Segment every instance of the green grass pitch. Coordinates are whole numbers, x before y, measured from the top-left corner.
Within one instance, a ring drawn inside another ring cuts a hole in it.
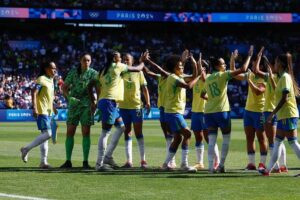
[[[287,160],[289,172],[285,174],[276,174],[269,177],[260,177],[257,172],[246,172],[242,169],[247,165],[246,144],[242,120],[232,120],[232,139],[226,164],[227,174],[210,174],[206,171],[199,171],[195,174],[189,174],[178,172],[162,172],[158,170],[165,157],[165,142],[158,121],[144,121],[144,134],[147,160],[150,167],[146,172],[139,169],[139,155],[136,140],[133,138],[133,159],[135,168],[131,170],[117,170],[113,172],[96,172],[92,170],[82,170],[82,152],[80,126],[77,131],[72,159],[74,170],[62,170],[58,168],[65,160],[65,150],[64,145],[66,126],[64,122],[59,122],[58,143],[54,145],[49,141],[49,163],[55,168],[50,170],[42,170],[38,169],[39,161],[39,148],[33,149],[29,155],[29,161],[26,165],[20,158],[20,147],[32,141],[38,133],[35,123],[0,123],[0,193],[28,196],[51,199],[179,199],[249,199],[253,200],[258,199],[300,199],[300,180],[293,175],[300,173],[300,162],[287,143],[285,142],[287,149]],[[90,164],[94,167],[97,154],[97,142],[101,127],[98,122],[92,129],[92,143],[90,155]],[[125,163],[124,141],[122,137],[114,155],[116,162],[120,165]],[[189,159],[190,164],[195,164],[194,136],[191,141]],[[180,165],[181,153],[180,149],[176,156],[177,165]],[[205,145],[205,165],[207,168],[207,145]],[[221,148],[221,136],[219,132],[219,148]],[[256,157],[257,165],[260,158],[257,153]]]

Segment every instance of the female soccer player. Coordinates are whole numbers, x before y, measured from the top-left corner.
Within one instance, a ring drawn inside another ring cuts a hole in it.
[[[159,117],[161,128],[163,131],[166,142],[166,152],[168,155],[170,145],[171,145],[173,139],[173,135],[172,135],[169,127],[166,121],[164,108],[165,98],[165,87],[167,79],[167,77],[171,74],[168,72],[163,68],[162,68],[152,61],[153,60],[148,59],[147,62],[148,63],[155,68],[158,72],[159,73],[155,73],[147,68],[148,67],[144,67],[144,71],[147,75],[157,79],[158,83],[158,98],[157,105],[159,109],[160,113],[160,119]],[[175,155],[170,162],[168,164],[169,168],[172,169],[176,168],[176,166]]]
[[[213,70],[212,74],[206,78],[205,85],[205,91],[201,93],[203,97],[207,92],[208,100],[204,109],[205,117],[205,121],[207,125],[208,129],[209,144],[208,147],[208,156],[209,166],[208,168],[210,173],[215,173],[216,171],[213,166],[214,156],[214,150],[217,138],[218,128],[220,128],[222,132],[223,138],[222,148],[221,155],[221,160],[219,165],[217,171],[221,173],[225,173],[225,161],[228,153],[230,140],[231,129],[230,108],[228,99],[227,94],[227,85],[229,80],[233,77],[242,73],[246,71],[253,53],[253,46],[251,46],[249,50],[248,55],[246,61],[242,67],[234,71],[226,70],[226,66],[225,62],[223,58],[211,58],[210,62]]]
[[[277,114],[278,124],[277,123],[276,137],[273,152],[267,169],[262,169],[259,171],[262,175],[269,176],[270,173],[278,159],[280,153],[279,149],[286,136],[290,145],[300,160],[300,146],[297,140],[297,124],[299,116],[299,112],[297,106],[296,100],[296,96],[299,96],[299,88],[297,83],[294,78],[292,66],[292,60],[291,56],[288,52],[287,54],[283,54],[277,57],[275,61],[275,70],[279,76],[279,80],[276,87],[275,91],[276,101],[276,107],[269,116],[267,120],[268,123],[271,123],[274,116]]]
[[[197,63],[198,71],[200,75],[200,77],[196,84],[194,85],[193,90],[192,112],[191,121],[191,130],[193,130],[195,137],[196,156],[197,162],[195,166],[194,167],[198,170],[204,169],[204,161],[203,163],[204,155],[204,146],[203,141],[204,137],[208,144],[208,132],[207,127],[204,121],[204,110],[207,98],[203,98],[201,97],[201,93],[204,88],[204,85],[206,77],[206,68],[202,66],[202,57],[200,52],[198,63],[197,61]],[[219,163],[219,156],[218,147],[216,143],[215,148],[215,155],[214,168],[216,169]]]
[[[189,172],[196,172],[196,168],[188,166],[188,147],[191,135],[191,132],[188,128],[183,116],[185,108],[186,98],[186,88],[191,89],[200,77],[197,77],[197,69],[196,62],[192,55],[189,56],[193,69],[193,76],[189,78],[184,78],[184,68],[181,57],[176,55],[168,57],[166,64],[166,68],[173,73],[169,75],[167,79],[165,91],[165,101],[169,103],[164,103],[165,109],[165,116],[170,127],[171,131],[174,135],[174,138],[170,146],[168,154],[161,168],[165,170],[170,170],[169,163],[175,155],[179,145],[181,142],[182,152],[181,170]]]
[[[118,167],[114,161],[112,156],[113,152],[117,145],[120,137],[125,130],[123,121],[118,109],[117,104],[121,99],[122,101],[124,96],[123,92],[124,90],[123,81],[121,77],[121,74],[127,71],[133,71],[138,72],[142,70],[144,66],[143,62],[148,56],[148,52],[143,53],[140,59],[140,64],[137,66],[128,66],[125,64],[121,63],[121,56],[119,52],[108,52],[107,58],[107,62],[104,68],[100,71],[99,75],[100,89],[101,90],[98,105],[98,109],[100,109],[102,114],[102,132],[99,138],[98,145],[98,153],[96,165],[96,171],[103,171],[112,170],[111,166],[114,168]],[[115,125],[116,129],[113,135],[110,143],[107,148],[107,141],[112,125]],[[89,93],[90,98],[94,98],[90,91]]]
[[[56,73],[56,66],[54,62],[50,62],[41,64],[41,71],[39,76],[36,82],[36,85],[32,92],[33,116],[37,119],[37,124],[38,128],[42,133],[34,139],[31,143],[26,146],[21,148],[21,157],[24,162],[28,162],[28,152],[33,148],[40,145],[41,157],[40,168],[46,169],[50,167],[47,161],[48,151],[48,139],[52,136],[51,127],[51,116],[53,112],[56,114],[58,113],[53,105],[54,95],[54,89],[53,78]]]
[[[260,155],[261,155],[260,159],[259,168],[265,168],[265,164],[267,155],[267,139],[265,134],[263,125],[264,125],[263,111],[265,102],[264,94],[265,90],[265,80],[261,78],[252,72],[251,71],[239,75],[233,78],[240,80],[248,80],[248,93],[247,98],[246,105],[243,118],[244,118],[244,128],[246,136],[247,145],[248,161],[248,165],[246,166],[246,170],[256,170],[255,161],[255,133],[257,137],[260,147]],[[260,65],[260,58],[262,54],[262,49],[258,54],[257,59],[252,64],[252,70],[255,71],[256,65]],[[236,58],[236,56],[233,57]]]
[[[263,111],[264,119],[264,127],[269,144],[270,156],[272,156],[274,146],[276,131],[277,119],[276,114],[272,120],[272,123],[267,123],[267,119],[268,117],[275,108],[275,89],[278,82],[278,77],[277,72],[273,74],[274,68],[272,64],[271,66],[268,60],[265,56],[261,57],[262,56],[263,47],[259,53],[258,62],[259,63],[262,57],[263,65],[268,68],[268,73],[266,73],[260,70],[259,65],[259,64],[256,64],[255,74],[266,80],[265,99],[265,103]],[[283,172],[287,172],[286,161],[286,149],[284,143],[282,143],[280,147],[280,153],[279,162],[277,162],[272,172],[276,172],[278,173]]]
[[[86,53],[81,56],[80,61],[80,66],[71,70],[68,74],[65,80],[63,87],[63,94],[68,102],[67,129],[65,145],[66,151],[66,160],[64,164],[59,168],[72,168],[72,164],[71,159],[74,143],[74,137],[79,121],[81,124],[82,137],[83,159],[83,168],[87,169],[91,168],[88,163],[88,159],[90,148],[91,141],[90,136],[90,128],[94,123],[94,119],[93,117],[95,109],[94,105],[88,97],[88,92],[87,87],[90,81],[97,79],[98,73],[94,69],[90,68],[91,62],[91,54]]]
[[[150,112],[150,99],[146,80],[142,71],[139,72],[127,72],[122,75],[124,82],[124,100],[119,102],[120,113],[125,125],[125,153],[127,158],[127,162],[121,167],[126,168],[130,168],[133,166],[132,161],[132,138],[131,127],[133,123],[134,132],[138,143],[141,161],[140,164],[141,168],[147,168],[147,164],[145,156],[144,138],[142,130],[143,122],[143,107],[141,97],[141,88],[146,102],[145,107],[148,113]],[[132,66],[134,61],[133,56],[128,53],[123,57],[124,63],[128,66]]]

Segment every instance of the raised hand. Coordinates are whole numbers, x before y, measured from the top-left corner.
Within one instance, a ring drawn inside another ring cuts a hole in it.
[[[236,60],[238,56],[238,50],[236,49],[235,48],[234,52],[231,53],[231,59],[232,59]]]
[[[187,59],[188,59],[190,55],[189,54],[189,50],[185,49],[182,54],[181,56],[181,60],[184,64],[185,63]]]
[[[200,51],[199,56],[199,58],[197,62],[197,64],[201,69],[202,67],[202,53]]]
[[[143,62],[146,61],[150,59],[149,52],[147,49],[144,53],[142,53],[139,60],[141,61],[139,62]]]
[[[261,57],[263,53],[264,49],[264,45],[260,50],[257,55],[257,57]]]
[[[197,63],[196,60],[194,59],[196,58],[194,58],[192,53],[190,53],[188,58],[191,60],[192,64],[194,64],[196,67]]]
[[[268,72],[270,75],[271,77],[273,73],[271,68],[269,64],[267,67]]]
[[[248,56],[251,57],[253,56],[254,47],[255,46],[251,45],[249,51],[248,52]]]

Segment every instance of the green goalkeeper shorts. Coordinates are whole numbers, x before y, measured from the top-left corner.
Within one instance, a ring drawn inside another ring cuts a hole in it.
[[[67,125],[73,125],[77,126],[79,124],[79,120],[82,126],[90,126],[94,124],[94,116],[91,112],[91,111],[90,107],[80,106],[72,105],[74,106],[69,106],[68,110],[67,119]]]

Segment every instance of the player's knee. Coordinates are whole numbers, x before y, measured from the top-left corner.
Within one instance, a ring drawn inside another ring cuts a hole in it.
[[[42,134],[46,134],[48,136],[48,140],[52,135],[52,133],[51,129],[46,129],[48,130],[44,130],[43,129]]]

